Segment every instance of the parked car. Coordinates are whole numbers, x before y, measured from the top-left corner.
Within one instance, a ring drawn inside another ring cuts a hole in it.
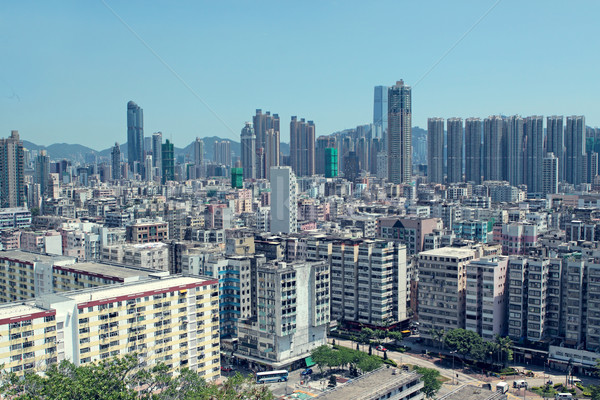
[[[313,372],[314,371],[310,368],[306,368],[305,370],[301,372],[301,375],[304,376],[311,375]]]
[[[233,371],[233,367],[230,365],[226,365],[228,366],[221,366],[221,371],[224,372],[231,372]]]
[[[376,350],[379,351],[386,352],[387,350],[386,348],[381,345],[380,345],[376,347]]]

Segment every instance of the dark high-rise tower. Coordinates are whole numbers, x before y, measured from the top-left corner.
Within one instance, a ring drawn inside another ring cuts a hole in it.
[[[144,162],[144,144],[143,121],[143,111],[134,101],[129,101],[127,105],[127,132],[128,154],[128,161],[131,171],[136,172],[134,167],[136,161],[140,167]]]
[[[373,127],[374,131],[372,137],[379,138],[383,140],[386,136],[388,125],[388,86],[375,86],[374,91],[374,100],[373,123]]]
[[[312,120],[307,122],[302,118],[299,122],[296,116],[292,116],[290,124],[290,159],[292,168],[297,176],[310,176],[315,174],[315,126]]]
[[[576,185],[585,182],[586,178],[585,167],[586,148],[585,150],[586,138],[585,116],[569,116],[566,121],[565,140],[566,153],[565,180],[568,182]]]
[[[256,136],[252,124],[247,121],[241,132],[241,162],[243,170],[243,179],[255,179],[257,166],[256,156]]]
[[[481,178],[482,174],[481,165],[482,129],[482,121],[478,118],[468,118],[465,122],[465,177],[467,182],[473,182],[476,184],[481,184]]]
[[[565,150],[564,129],[563,116],[547,116],[546,153],[552,153],[558,158],[558,181],[561,182],[565,180]]]
[[[511,185],[516,186],[523,184],[524,180],[524,119],[517,115],[505,118],[503,127],[504,131],[505,141],[506,148],[504,152],[506,155],[506,168],[505,177]]]
[[[530,116],[525,119],[524,126],[526,145],[526,150],[525,183],[528,188],[528,193],[536,193],[541,194],[543,191],[543,174],[541,172],[543,168],[544,158],[543,145],[544,141],[543,116]]]
[[[256,114],[253,118],[253,126],[256,137],[256,147],[257,155],[261,157],[262,162],[258,163],[259,167],[255,172],[255,176],[260,179],[269,178],[270,166],[278,166],[280,162],[280,119],[277,113],[272,115],[269,111],[263,114],[261,109],[257,109]]]
[[[25,196],[24,173],[24,154],[23,143],[20,141],[18,131],[12,130],[9,138],[5,138],[0,139],[0,207],[4,208],[13,207],[20,207],[26,205]]]
[[[41,150],[35,160],[35,168],[34,183],[39,184],[40,186],[40,193],[45,197],[47,194],[48,185],[50,176],[50,159],[47,154],[46,150]]]
[[[503,141],[503,119],[499,116],[490,116],[484,120],[484,128],[483,163],[483,170],[484,180],[500,181],[504,179],[502,158],[503,150],[501,145]]]
[[[171,181],[175,180],[175,172],[174,168],[175,164],[174,153],[174,145],[167,139],[162,145],[162,150],[161,154],[162,160],[162,184],[166,183],[167,181]]]
[[[116,142],[114,147],[112,148],[111,155],[112,177],[113,180],[117,180],[121,179],[121,153],[119,143]]]
[[[429,118],[428,121],[427,144],[428,149],[427,160],[428,160],[427,169],[428,182],[433,183],[443,183],[444,179],[444,118]]]
[[[388,180],[393,183],[410,183],[412,179],[412,149],[411,118],[412,114],[411,95],[411,88],[404,85],[404,81],[400,80],[393,86],[388,89],[388,125],[387,140],[388,162]]]
[[[460,118],[451,118],[447,120],[447,183],[457,183],[463,181],[463,120]]]

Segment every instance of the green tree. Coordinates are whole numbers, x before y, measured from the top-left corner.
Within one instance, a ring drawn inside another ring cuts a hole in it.
[[[362,343],[367,344],[374,338],[375,334],[375,333],[372,329],[368,328],[362,328],[362,329],[360,333],[360,339]]]
[[[590,388],[591,396],[591,400],[600,400],[600,385],[591,385]]]
[[[403,341],[404,337],[401,332],[394,331],[390,331],[389,333],[388,331],[388,337],[393,340],[395,345],[398,345]]]
[[[447,333],[444,340],[447,346],[462,355],[463,363],[469,355],[476,359],[480,356],[482,347],[484,349],[483,339],[475,332],[467,330],[460,328],[462,329],[453,329]]]
[[[440,389],[442,385],[439,379],[440,375],[439,371],[435,369],[428,368],[422,367],[417,367],[416,369],[418,373],[422,376],[421,380],[423,381],[424,385],[422,391],[426,396],[428,398],[434,398],[434,397]]]
[[[440,328],[431,328],[429,332],[433,340],[438,342],[439,349],[441,352],[442,348],[442,344],[443,345],[446,332],[444,329]]]
[[[374,370],[380,367],[383,363],[379,357],[371,356],[367,355],[363,353],[364,355],[359,361],[357,365],[358,368],[364,372],[369,372]]]
[[[497,343],[497,348],[500,354],[502,366],[505,367],[507,361],[513,360],[513,344],[512,340],[508,337],[503,337],[497,334],[495,342]]]
[[[374,330],[374,337],[376,338],[378,343],[381,344],[383,341],[388,335],[387,336],[387,331],[379,329],[375,329],[377,330]]]

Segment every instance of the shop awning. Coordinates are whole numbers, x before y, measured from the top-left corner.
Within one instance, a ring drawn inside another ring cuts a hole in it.
[[[312,359],[310,356],[305,358],[306,367],[309,368],[315,365],[316,364]]]

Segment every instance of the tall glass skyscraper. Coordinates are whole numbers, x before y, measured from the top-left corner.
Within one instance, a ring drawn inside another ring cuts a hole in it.
[[[138,162],[139,165],[143,165],[144,161],[145,161],[143,157],[144,151],[143,117],[143,111],[134,101],[129,101],[127,105],[127,133],[128,155],[128,161],[131,171],[136,172],[134,169],[134,163]]]
[[[526,149],[525,182],[528,188],[528,193],[536,193],[541,194],[543,191],[543,178],[541,173],[545,155],[543,151],[544,141],[543,116],[530,116],[525,119],[524,125],[524,129],[526,140]]]
[[[549,116],[547,119],[547,130],[546,153],[552,153],[558,158],[558,181],[561,182],[565,180],[565,159],[564,144],[565,146],[563,116]]]
[[[506,147],[506,178],[512,186],[516,186],[521,185],[524,181],[524,150],[523,146],[524,130],[524,119],[517,115],[504,118],[504,131]]]
[[[387,141],[388,163],[388,180],[393,183],[410,183],[412,179],[412,144],[411,121],[412,112],[411,93],[411,87],[403,85],[405,83],[401,80],[388,89],[388,124]]]
[[[382,138],[380,139],[384,139],[387,131],[388,121],[388,86],[375,86],[374,91],[374,103],[373,120],[374,130],[373,137]]]
[[[585,172],[585,160],[586,154],[585,149],[586,129],[584,116],[568,116],[566,120],[565,139],[566,154],[565,161],[565,180],[569,183],[577,185],[585,182],[586,175]]]

